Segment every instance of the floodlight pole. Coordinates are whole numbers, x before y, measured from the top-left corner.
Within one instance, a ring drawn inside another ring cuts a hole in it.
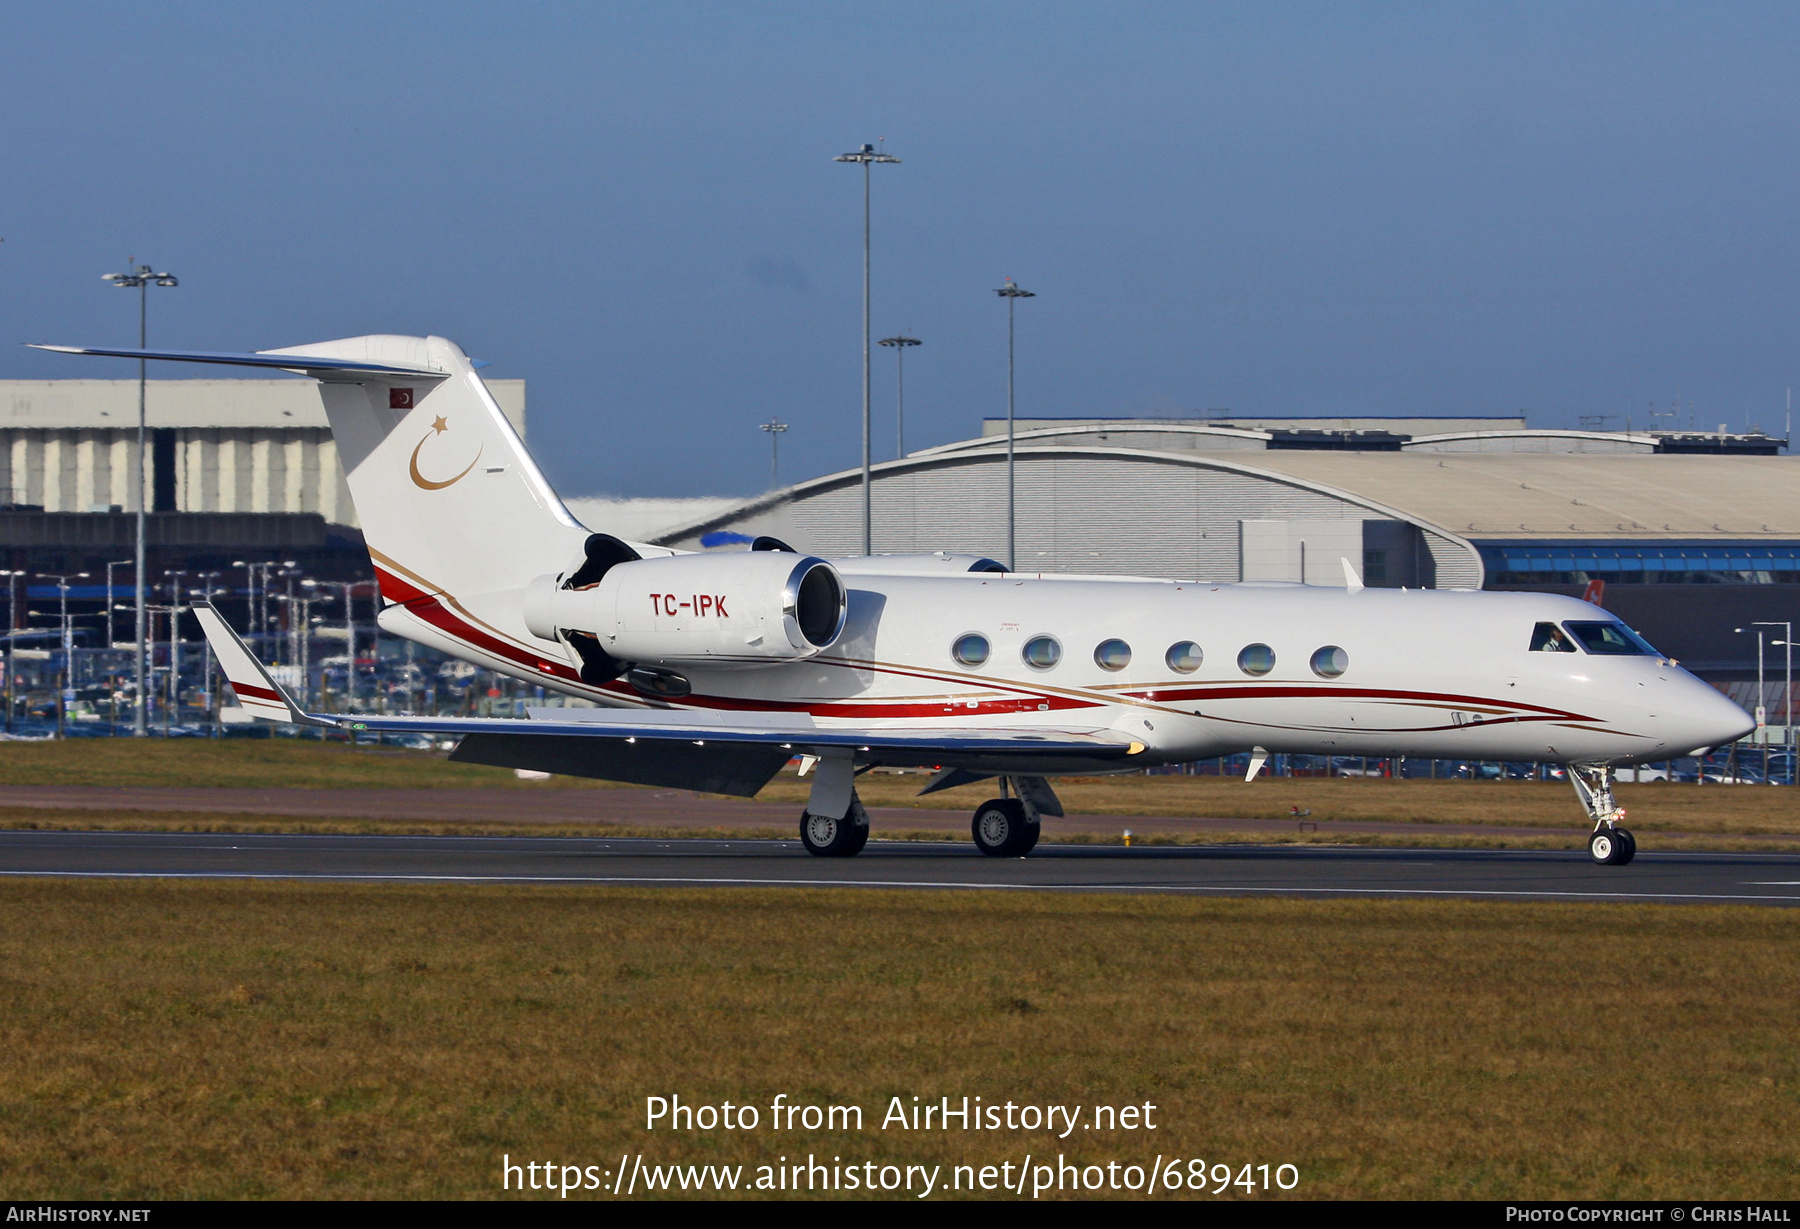
[[[68,610],[69,579],[71,575],[86,579],[89,574],[84,572],[76,574],[38,574],[38,578],[54,580],[57,584],[60,603],[61,643],[63,655],[63,669],[57,695],[58,737],[63,737],[66,727],[66,711],[70,692],[76,685],[76,673],[73,647],[72,626]]]
[[[317,581],[309,578],[302,581],[302,588],[335,589],[342,590],[344,605],[348,663],[344,696],[345,712],[353,712],[357,692],[355,646],[356,629],[352,593],[355,582]]]
[[[219,706],[216,685],[215,656],[208,641],[202,636],[202,651],[205,663],[204,693],[206,698],[208,721],[208,737],[215,738],[219,736]],[[223,573],[216,570],[198,574],[205,581],[204,600],[209,605],[218,590],[218,582]]]
[[[1764,783],[1768,781],[1768,748],[1766,732],[1766,712],[1764,687],[1765,683],[1764,654],[1764,634],[1759,630],[1751,630],[1759,624],[1752,623],[1751,627],[1741,627],[1733,629],[1738,634],[1748,633],[1756,635],[1758,649],[1757,686],[1756,706],[1758,719],[1756,733],[1758,743],[1762,745],[1763,757]]]
[[[176,724],[179,725],[179,709],[181,682],[181,657],[179,627],[179,619],[183,610],[182,601],[186,570],[164,572],[165,577],[169,578],[170,600],[170,673],[169,706]],[[165,731],[169,724],[165,720]]]
[[[760,425],[759,429],[768,434],[771,441],[771,473],[770,488],[774,489],[778,484],[778,439],[780,434],[788,430],[788,424],[781,423],[776,416],[772,415],[770,422]]]
[[[88,577],[87,572],[78,574],[37,574],[38,578],[52,580],[57,583],[60,604],[59,619],[62,631],[60,639],[64,656],[64,666],[72,687],[74,678],[72,628],[68,612],[69,576]]]
[[[1757,706],[1759,710],[1764,710],[1761,714],[1763,719],[1759,721],[1758,740],[1762,745],[1762,765],[1765,785],[1768,778],[1768,744],[1766,726],[1764,650],[1764,636],[1759,630],[1757,634],[1758,654],[1758,685]]]
[[[1035,297],[1035,293],[1021,289],[1009,276],[1005,286],[995,292],[1006,300],[1008,308],[1007,430],[1007,566],[1009,571],[1016,570],[1014,421],[1015,417],[1014,309],[1018,299]]]
[[[135,617],[135,679],[136,687],[133,734],[138,737],[147,737],[147,674],[146,651],[147,623],[145,576],[146,566],[146,492],[145,473],[148,463],[146,417],[147,376],[146,361],[140,357],[140,389],[137,431],[135,570],[134,595]],[[127,260],[133,268],[125,273],[103,275],[103,279],[121,288],[138,288],[140,292],[140,350],[147,349],[147,290],[150,284],[172,288],[179,284],[176,277],[165,272],[157,273],[148,265],[137,265],[134,257]]]
[[[5,693],[6,705],[5,729],[8,734],[13,731],[15,698],[16,694],[15,651],[17,632],[18,580],[24,573],[19,570],[8,570],[4,572],[8,583],[8,628],[6,646],[6,680]]]
[[[904,458],[904,403],[903,380],[903,359],[906,348],[922,345],[920,340],[903,334],[880,340],[879,345],[893,348],[896,354],[897,426],[897,458]]]
[[[254,652],[255,646],[255,592],[254,561],[234,560],[230,566],[244,568],[246,575],[246,628],[247,642]]]
[[[311,704],[310,673],[310,639],[312,598],[307,597],[296,598],[300,609],[300,624],[298,662],[298,680],[302,703]]]
[[[114,608],[115,598],[114,567],[131,565],[131,559],[121,561],[109,561],[106,565],[106,600],[107,606],[106,647],[110,650],[115,642],[114,625]]]
[[[1788,764],[1791,784],[1795,777],[1796,768],[1794,758],[1796,743],[1793,727],[1792,674],[1793,621],[1754,621],[1760,625],[1784,627],[1784,640],[1776,642],[1784,647],[1785,658],[1784,667],[1784,744],[1789,754]]]
[[[900,159],[877,151],[873,145],[864,143],[858,152],[839,155],[834,161],[862,164],[865,172],[864,213],[862,368],[862,495],[863,529],[862,555],[872,555],[871,471],[871,336],[870,220],[871,166],[875,163],[900,163]]]
[[[344,608],[348,665],[346,679],[346,698],[347,710],[353,712],[357,696],[356,659],[356,627],[353,600],[354,582],[344,582],[342,586],[344,597]]]
[[[286,591],[283,610],[289,624],[289,640],[292,645],[292,623],[295,576],[299,574],[295,561],[285,561],[282,575],[286,581]],[[290,651],[287,655],[286,664],[292,665],[297,655]]]

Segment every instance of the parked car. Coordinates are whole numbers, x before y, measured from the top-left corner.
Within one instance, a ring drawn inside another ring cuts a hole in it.
[[[1540,765],[1528,762],[1507,762],[1502,767],[1505,777],[1514,780],[1540,780]]]
[[[1500,763],[1486,761],[1458,763],[1455,767],[1455,774],[1459,779],[1498,780],[1504,776],[1503,767]]]
[[[1788,751],[1770,751],[1767,758],[1767,779],[1773,784],[1792,784],[1795,779],[1795,767],[1794,758]],[[1760,749],[1751,753],[1746,753],[1740,749],[1740,763],[1748,763],[1754,766],[1759,774],[1764,770],[1764,759]]]

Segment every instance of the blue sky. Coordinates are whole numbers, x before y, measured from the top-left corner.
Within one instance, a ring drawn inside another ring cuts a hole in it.
[[[1020,414],[1525,414],[1542,426],[1684,402],[1697,425],[1781,427],[1786,388],[1799,382],[1800,7],[1750,4],[1364,5],[1045,4],[11,5],[0,7],[6,189],[0,201],[0,379],[133,373],[130,364],[39,355],[20,342],[130,343],[136,303],[98,280],[133,255],[179,274],[179,289],[152,292],[151,343],[205,349],[266,348],[365,332],[442,333],[530,386],[532,447],[565,495],[752,493],[768,481],[767,418],[784,419],[782,476],[794,480],[856,463],[860,406],[860,173],[831,157],[879,137],[904,164],[875,169],[875,336],[906,329],[925,342],[907,358],[908,445],[963,439],[1005,406],[1004,277],[1038,293],[1019,308]],[[893,452],[892,354],[877,352],[875,457]]]

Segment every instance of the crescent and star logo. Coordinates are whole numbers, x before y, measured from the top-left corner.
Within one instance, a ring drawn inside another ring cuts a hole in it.
[[[419,454],[424,445],[435,436],[447,432],[447,419],[439,415],[434,420],[432,427],[413,449],[409,464],[410,478],[416,486],[424,490],[439,490],[451,486],[474,469],[480,458],[482,449],[478,448],[476,456],[464,469],[448,479],[436,482],[423,476],[419,467]]]

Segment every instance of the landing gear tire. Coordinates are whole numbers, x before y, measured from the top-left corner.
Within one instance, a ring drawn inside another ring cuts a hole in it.
[[[1040,825],[1028,822],[1023,804],[1016,799],[994,799],[982,804],[974,813],[971,829],[975,845],[985,855],[999,857],[1022,857],[1036,845]]]
[[[803,812],[799,824],[801,841],[810,854],[821,857],[848,857],[859,853],[868,840],[869,831],[868,824],[857,824],[850,815],[837,819]]]
[[[1629,863],[1635,855],[1635,840],[1627,829],[1603,827],[1591,833],[1588,845],[1591,857],[1595,863],[1603,865],[1623,865]]]
[[[869,824],[850,822],[849,827],[849,834],[839,855],[845,857],[855,856],[861,852],[869,839],[870,829]]]
[[[1613,792],[1614,771],[1609,764],[1573,762],[1567,765],[1568,777],[1593,825],[1588,842],[1590,855],[1595,863],[1603,865],[1623,865],[1632,861],[1636,852],[1635,838],[1618,823],[1625,817],[1625,810],[1617,804]]]

